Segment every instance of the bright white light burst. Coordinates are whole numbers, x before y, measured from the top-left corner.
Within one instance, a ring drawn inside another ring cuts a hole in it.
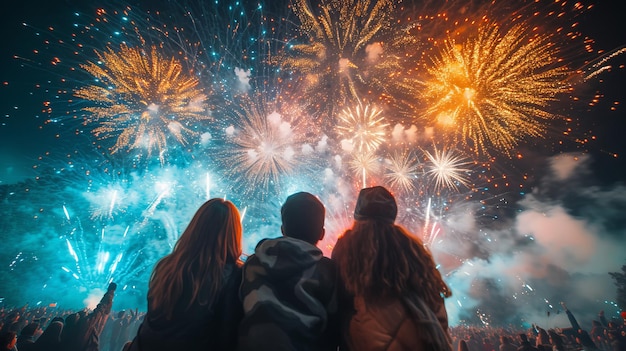
[[[435,190],[438,192],[445,188],[457,190],[459,185],[469,186],[469,180],[465,175],[472,170],[464,167],[472,163],[467,161],[460,155],[456,155],[451,151],[444,150],[440,151],[435,148],[434,155],[427,151],[424,152],[431,164],[427,172],[428,175],[433,177],[435,184]]]

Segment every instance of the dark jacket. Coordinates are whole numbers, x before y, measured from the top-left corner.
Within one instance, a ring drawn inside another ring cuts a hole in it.
[[[68,340],[66,340],[62,343],[71,351],[99,351],[99,338],[110,313],[113,301],[115,289],[109,289],[104,295],[97,307],[90,313],[80,318],[77,322],[71,333],[67,335]]]
[[[240,292],[245,314],[239,329],[239,350],[337,350],[339,339],[337,296],[337,269],[335,263],[323,255],[320,249],[310,243],[290,237],[275,238],[260,241],[255,250],[255,254],[249,257],[243,268],[243,279]]]
[[[419,296],[408,293],[402,297],[395,297],[381,298],[368,303],[363,296],[352,296],[342,287],[340,297],[342,309],[342,350],[369,351],[416,351],[439,350],[451,350],[447,314],[443,297],[439,300],[435,306],[427,306]],[[332,253],[333,257],[344,256],[349,244],[345,239],[339,238]]]
[[[166,320],[161,312],[151,309],[150,301],[148,301],[148,311],[129,350],[153,351],[164,350],[183,350],[187,351],[200,350],[206,351],[213,350],[232,350],[236,347],[237,335],[237,327],[243,313],[237,293],[241,276],[241,268],[232,263],[226,265],[224,272],[224,285],[218,297],[211,306],[203,306],[197,303],[186,309],[187,304],[191,297],[183,295],[175,308],[173,319]],[[184,289],[190,295],[189,289]]]

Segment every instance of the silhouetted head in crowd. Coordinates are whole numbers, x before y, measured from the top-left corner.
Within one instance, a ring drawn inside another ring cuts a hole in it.
[[[32,322],[25,326],[20,332],[19,337],[33,337],[39,328],[40,326],[38,322]]]
[[[61,340],[61,336],[64,324],[58,321],[54,321],[49,324],[44,331],[41,336],[37,339],[36,344],[39,345],[43,345],[39,348],[43,349],[44,346],[48,347],[52,347],[59,344]]]
[[[17,335],[15,332],[11,331],[5,331],[0,334],[0,350],[4,351],[5,350],[11,350],[14,348],[17,341]]]
[[[466,341],[464,340],[460,340],[458,346],[458,351],[469,351],[469,349]]]
[[[154,270],[150,280],[148,297],[149,301],[149,308],[156,313],[163,314],[168,320],[172,315],[175,307],[183,294],[183,289],[188,290],[184,293],[188,296],[186,309],[195,304],[206,306],[212,306],[222,285],[224,267],[228,263],[241,265],[240,257],[242,253],[242,228],[240,214],[234,204],[229,201],[215,198],[206,202],[199,208],[178,240],[172,252],[159,261]]]
[[[281,230],[284,236],[295,238],[308,242],[314,245],[324,237],[325,231],[324,227],[325,213],[325,208],[318,198],[311,194],[306,192],[299,192],[289,196],[281,208],[281,217],[282,223]]]
[[[527,335],[523,333],[519,333],[521,334],[518,334],[519,339],[522,344],[529,343],[529,341]]]
[[[381,186],[376,186],[369,188],[365,188],[360,191],[354,211],[354,219],[358,221],[366,221],[370,220],[384,222],[382,223],[392,224],[394,223],[397,215],[397,205],[394,197],[387,189]]]

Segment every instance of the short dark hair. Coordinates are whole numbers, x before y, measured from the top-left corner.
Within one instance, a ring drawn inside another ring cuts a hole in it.
[[[304,192],[299,192],[289,196],[281,208],[281,215],[283,234],[286,236],[302,240],[315,245],[321,238],[324,228],[325,208],[319,199],[310,193]]]

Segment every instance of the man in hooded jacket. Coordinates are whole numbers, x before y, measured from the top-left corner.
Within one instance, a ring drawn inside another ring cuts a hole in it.
[[[336,350],[339,342],[339,334],[337,296],[337,269],[335,263],[325,256],[315,244],[325,236],[324,224],[325,210],[323,205],[312,193],[300,192],[288,197],[281,209],[282,224],[281,229],[283,236],[275,239],[264,239],[257,244],[254,254],[249,257],[243,268],[243,278],[240,293],[245,315],[240,325],[238,345],[239,350],[296,350],[300,351]]]

